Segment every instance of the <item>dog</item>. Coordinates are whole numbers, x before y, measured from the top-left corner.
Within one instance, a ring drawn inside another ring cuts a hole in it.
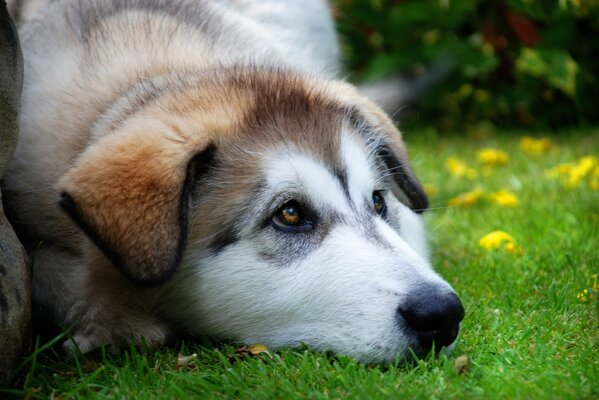
[[[86,352],[104,345],[117,349],[131,343],[160,344],[178,331],[246,344],[261,343],[273,349],[306,345],[313,349],[348,355],[364,362],[384,363],[454,345],[465,310],[452,287],[431,268],[421,213],[427,208],[428,199],[410,167],[401,135],[389,117],[351,85],[336,79],[340,56],[329,7],[323,0],[29,0],[10,4],[18,18],[26,66],[18,148],[4,181],[4,202],[30,251],[35,306],[61,326],[74,326],[73,336],[64,346]]]

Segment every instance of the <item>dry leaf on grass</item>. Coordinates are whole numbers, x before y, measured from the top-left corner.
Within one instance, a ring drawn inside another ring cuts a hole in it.
[[[270,352],[266,346],[262,344],[256,344],[252,345],[244,346],[243,347],[236,349],[234,353],[238,357],[243,357],[248,356],[253,357],[258,356],[264,354],[272,358],[272,356]],[[234,357],[229,357],[229,361],[234,361]]]
[[[458,357],[457,357],[454,363],[454,369],[455,373],[459,375],[463,374],[469,370],[470,362],[469,357],[466,355],[462,355]]]
[[[176,369],[180,369],[181,368],[188,365],[197,358],[197,354],[195,353],[192,354],[188,356],[184,356],[183,354],[179,353],[177,357],[177,360]]]

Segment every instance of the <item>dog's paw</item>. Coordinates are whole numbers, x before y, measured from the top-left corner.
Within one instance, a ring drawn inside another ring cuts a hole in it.
[[[95,349],[99,347],[103,344],[97,337],[90,336],[83,334],[75,334],[70,338],[63,342],[63,348],[70,354],[82,353],[86,353]]]
[[[168,337],[169,331],[168,326],[149,318],[142,318],[136,317],[121,321],[104,321],[104,323],[96,323],[80,324],[79,328],[74,335],[63,343],[63,348],[69,353],[74,354],[78,352],[85,353],[96,349],[102,346],[107,346],[111,352],[116,353],[120,349],[130,344],[154,347],[164,343]]]

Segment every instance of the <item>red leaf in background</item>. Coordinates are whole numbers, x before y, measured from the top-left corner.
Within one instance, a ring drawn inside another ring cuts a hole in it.
[[[533,22],[527,18],[510,10],[505,10],[504,13],[507,23],[518,38],[525,46],[530,47],[534,46],[539,43],[540,37],[536,28]]]
[[[489,43],[497,51],[505,50],[509,46],[509,42],[506,37],[498,32],[494,24],[488,19],[483,25],[482,29],[482,33],[485,43]]]

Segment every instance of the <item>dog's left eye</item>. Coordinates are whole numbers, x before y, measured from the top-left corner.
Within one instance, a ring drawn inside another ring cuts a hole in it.
[[[313,223],[307,219],[305,213],[302,208],[297,202],[292,200],[286,203],[277,210],[273,215],[270,220],[271,225],[276,229],[280,231],[293,233],[298,232],[306,232],[313,229]]]
[[[372,195],[372,199],[373,205],[375,212],[376,212],[384,218],[386,216],[387,208],[384,198],[380,191],[374,191]]]

